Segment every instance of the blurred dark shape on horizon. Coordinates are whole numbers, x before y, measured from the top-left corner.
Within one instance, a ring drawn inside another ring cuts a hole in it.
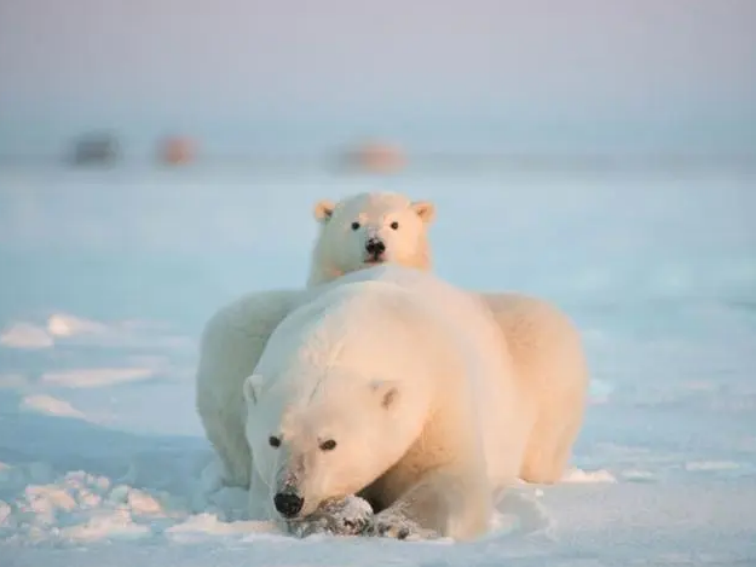
[[[72,154],[69,158],[71,164],[80,166],[87,165],[112,165],[120,158],[120,147],[116,138],[111,134],[103,132],[96,132],[83,135],[74,142],[74,146]]]
[[[186,136],[169,136],[161,141],[158,151],[158,160],[166,165],[184,165],[192,162],[196,159],[198,146],[196,141]]]
[[[407,164],[407,157],[405,153],[398,145],[376,140],[360,143],[349,149],[340,156],[339,165],[349,169],[357,169],[377,173],[392,173],[403,169]]]

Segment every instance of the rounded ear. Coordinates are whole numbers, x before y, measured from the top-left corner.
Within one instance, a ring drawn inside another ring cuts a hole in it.
[[[314,216],[317,221],[321,223],[325,223],[332,217],[335,207],[335,203],[330,200],[322,200],[315,204],[314,211]]]
[[[411,207],[414,211],[421,219],[424,223],[429,224],[432,222],[435,216],[435,207],[433,203],[429,201],[416,201],[411,204]]]
[[[247,403],[257,405],[259,398],[259,393],[264,380],[261,374],[253,374],[245,379],[243,386],[243,394]]]
[[[399,393],[398,387],[396,385],[393,381],[379,380],[372,382],[370,386],[374,393],[379,397],[381,406],[385,409],[389,409],[394,403],[398,397]]]

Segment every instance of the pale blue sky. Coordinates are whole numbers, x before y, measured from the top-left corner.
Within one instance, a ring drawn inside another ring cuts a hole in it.
[[[127,151],[145,152],[156,135],[181,129],[200,136],[209,151],[219,152],[261,147],[293,151],[321,151],[358,135],[386,135],[416,148],[573,151],[631,150],[756,151],[756,0],[385,0],[377,3],[342,0],[297,1],[205,0],[0,0],[0,153],[59,152],[71,136],[90,128],[113,128],[122,133]]]

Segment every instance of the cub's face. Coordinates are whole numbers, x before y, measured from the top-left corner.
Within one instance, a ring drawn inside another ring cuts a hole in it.
[[[400,455],[404,449],[395,445],[392,440],[386,442],[399,401],[398,389],[391,382],[378,382],[367,385],[361,384],[334,395],[322,394],[284,410],[279,421],[272,426],[256,416],[264,417],[268,393],[260,397],[255,390],[253,376],[245,385],[245,396],[247,403],[257,407],[250,413],[246,433],[252,452],[254,465],[270,490],[270,507],[283,517],[289,519],[301,518],[313,513],[326,500],[355,494],[378,478]]]
[[[402,197],[391,194],[372,193],[357,196],[334,205],[328,201],[322,201],[316,205],[315,216],[321,224],[319,261],[325,262],[333,273],[343,274],[378,264],[387,263],[416,266],[420,257],[428,254],[426,235],[434,214],[434,206],[428,202],[412,202]]]

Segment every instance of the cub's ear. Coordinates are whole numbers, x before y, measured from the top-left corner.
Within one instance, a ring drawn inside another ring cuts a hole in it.
[[[434,220],[435,216],[435,206],[432,202],[428,201],[416,201],[411,204],[411,207],[414,211],[421,219],[425,224],[430,224]]]
[[[376,380],[371,383],[370,386],[372,390],[379,398],[381,407],[388,409],[395,403],[399,395],[399,390],[397,385],[394,381],[384,380]]]
[[[247,403],[256,405],[258,402],[260,389],[262,386],[264,380],[262,375],[258,374],[253,374],[245,379],[243,386],[243,394]]]
[[[314,216],[316,220],[320,223],[325,223],[329,221],[333,214],[335,207],[335,203],[330,200],[322,200],[315,204],[314,211]]]

